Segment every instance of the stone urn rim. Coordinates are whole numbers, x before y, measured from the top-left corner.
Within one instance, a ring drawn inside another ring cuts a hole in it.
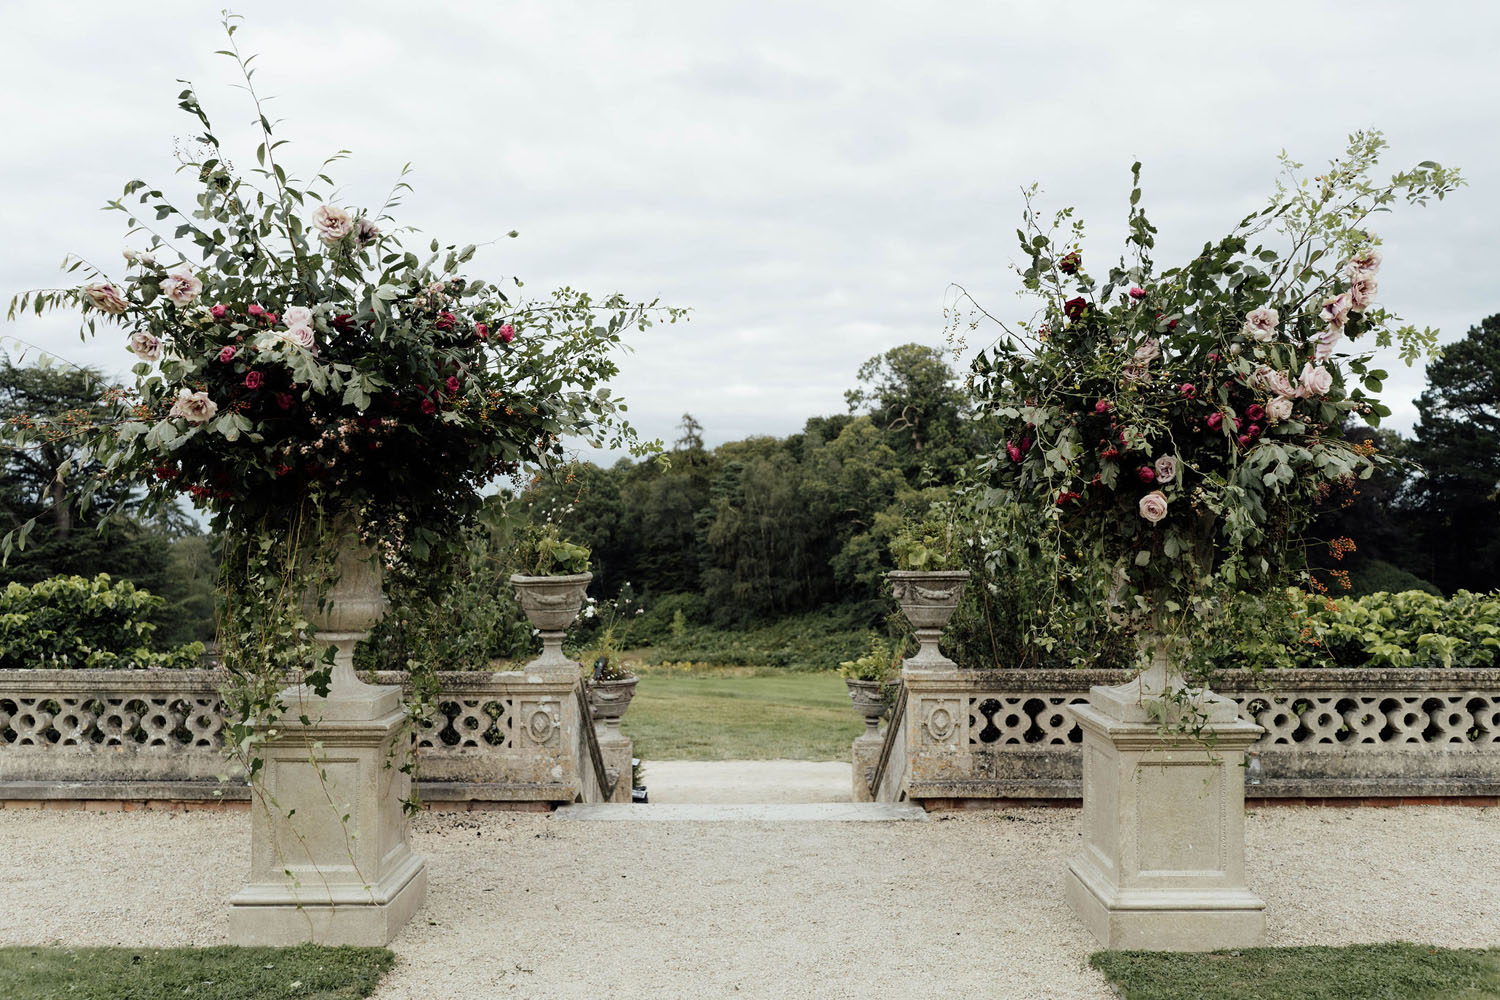
[[[970,571],[966,569],[956,569],[952,570],[890,570],[887,574],[887,579],[898,580],[925,579],[966,580],[970,575]]]
[[[535,575],[515,573],[510,576],[509,581],[514,585],[541,582],[564,583],[591,582],[593,575],[590,570],[575,574],[553,574]]]

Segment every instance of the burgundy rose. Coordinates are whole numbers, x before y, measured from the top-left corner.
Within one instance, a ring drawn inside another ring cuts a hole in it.
[[[482,340],[487,340],[489,333],[489,329],[487,325],[481,322],[475,324],[475,333],[478,338]]]
[[[1264,419],[1266,414],[1264,407],[1257,403],[1247,407],[1246,412],[1246,416],[1253,421],[1260,421]]]
[[[1030,436],[1023,436],[1020,442],[1020,447],[1023,453],[1029,450],[1032,444],[1032,440]]]
[[[1197,390],[1194,384],[1190,383],[1184,383],[1179,387],[1179,391],[1184,398],[1193,399],[1197,397]]]
[[[460,380],[455,376],[449,376],[446,380],[445,384],[447,389],[450,394],[454,394],[458,393],[461,387]]]
[[[332,324],[336,331],[340,333],[347,333],[351,325],[351,314],[338,314],[332,319]]]
[[[1059,260],[1059,269],[1062,273],[1070,275],[1075,274],[1078,270],[1081,264],[1081,257],[1078,252],[1074,251],[1066,254]]]
[[[294,398],[292,394],[287,392],[280,392],[275,394],[275,400],[278,406],[284,410],[290,410],[294,403]]]
[[[1213,431],[1219,431],[1222,425],[1223,417],[1221,413],[1216,412],[1208,415],[1204,420],[1209,429]]]
[[[437,408],[435,403],[429,398],[424,398],[421,402],[419,407],[421,412],[426,415],[431,415],[435,413]]]
[[[438,314],[438,318],[435,324],[436,329],[444,331],[452,330],[456,319],[453,313],[447,311],[443,311]]]
[[[1241,447],[1247,447],[1254,440],[1250,434],[1240,434],[1236,440]]]
[[[1139,481],[1145,484],[1153,483],[1157,478],[1155,470],[1150,466],[1143,465],[1137,469],[1137,477]]]
[[[1076,297],[1067,301],[1064,305],[1064,314],[1070,319],[1076,320],[1084,314],[1088,307],[1087,301],[1082,297]]]
[[[249,371],[245,376],[243,383],[244,387],[253,391],[257,390],[262,386],[263,380],[263,376],[261,372],[257,371]]]
[[[1246,435],[1252,440],[1258,439],[1263,434],[1263,429],[1261,425],[1257,424],[1251,424],[1246,431]]]

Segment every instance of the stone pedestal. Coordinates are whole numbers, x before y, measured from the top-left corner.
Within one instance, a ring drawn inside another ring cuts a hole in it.
[[[853,740],[852,755],[852,802],[870,802],[875,800],[869,784],[870,779],[878,764],[885,740],[883,732],[867,732]]]
[[[411,852],[402,801],[410,795],[410,775],[400,770],[405,758],[405,718],[399,687],[365,685],[353,672],[353,648],[384,610],[378,566],[352,541],[338,554],[338,579],[322,607],[306,606],[319,647],[335,647],[332,684],[323,698],[304,685],[280,692],[287,711],[267,732],[263,768],[253,786],[251,874],[247,885],[230,898],[229,940],[239,945],[287,945],[305,942],[334,945],[384,946],[424,902],[427,886],[425,859]]]
[[[1166,687],[1165,671],[1150,671],[1128,685],[1092,688],[1089,704],[1071,708],[1083,733],[1084,850],[1070,862],[1065,883],[1068,904],[1105,948],[1195,951],[1260,946],[1265,932],[1264,903],[1245,886],[1243,753],[1262,733],[1261,727],[1238,719],[1233,701],[1205,692],[1195,692],[1194,704],[1206,719],[1200,741],[1175,734],[1162,734],[1151,696]]]
[[[633,742],[616,730],[613,735],[596,725],[596,732],[601,753],[607,771],[616,775],[616,783],[609,802],[630,804],[632,800],[633,774],[632,762],[633,756]]]

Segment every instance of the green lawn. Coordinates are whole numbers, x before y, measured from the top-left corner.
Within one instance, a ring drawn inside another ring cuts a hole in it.
[[[1500,998],[1500,950],[1454,950],[1404,943],[1339,947],[1263,948],[1203,954],[1180,954],[1156,952],[1099,952],[1090,958],[1091,963],[1122,989],[1124,1000],[1283,1000],[1476,1000]]]
[[[646,760],[724,760],[765,759],[848,760],[852,740],[864,729],[860,716],[853,710],[844,682],[836,672],[792,672],[770,668],[695,668],[689,671],[638,666],[642,678],[621,727],[634,741],[636,755]]]
[[[393,952],[383,948],[322,947],[307,945],[291,948],[248,948],[226,947],[161,949],[128,948],[0,947],[0,998],[7,1000],[183,1000],[268,1000],[286,998],[301,1000],[342,1000],[368,997],[395,960]]]

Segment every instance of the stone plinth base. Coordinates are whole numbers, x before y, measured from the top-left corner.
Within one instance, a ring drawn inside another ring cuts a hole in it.
[[[851,800],[855,802],[872,802],[873,796],[869,782],[878,764],[884,743],[884,734],[866,732],[852,742],[852,777]]]
[[[633,742],[616,731],[612,733],[599,725],[596,730],[601,753],[607,771],[616,775],[616,783],[609,802],[630,804],[632,800],[633,776]]]
[[[1264,903],[1247,889],[1244,876],[1244,752],[1263,732],[1259,726],[1236,719],[1232,705],[1205,693],[1202,707],[1208,719],[1199,741],[1172,734],[1162,734],[1155,723],[1142,720],[1138,709],[1125,721],[1109,710],[1121,701],[1122,689],[1093,689],[1090,704],[1071,708],[1083,734],[1083,801],[1084,851],[1070,862],[1066,880],[1066,901],[1105,948],[1190,951],[1257,946],[1265,936]]]
[[[230,941],[242,945],[285,945],[303,942],[385,946],[424,902],[427,884],[425,859],[411,853],[402,802],[409,794],[410,776],[400,770],[401,753],[395,742],[405,734],[397,687],[372,687],[354,681],[336,685],[331,698],[321,698],[300,687],[282,692],[288,714],[262,748],[265,764],[252,790],[252,867],[248,884],[230,899]]]

